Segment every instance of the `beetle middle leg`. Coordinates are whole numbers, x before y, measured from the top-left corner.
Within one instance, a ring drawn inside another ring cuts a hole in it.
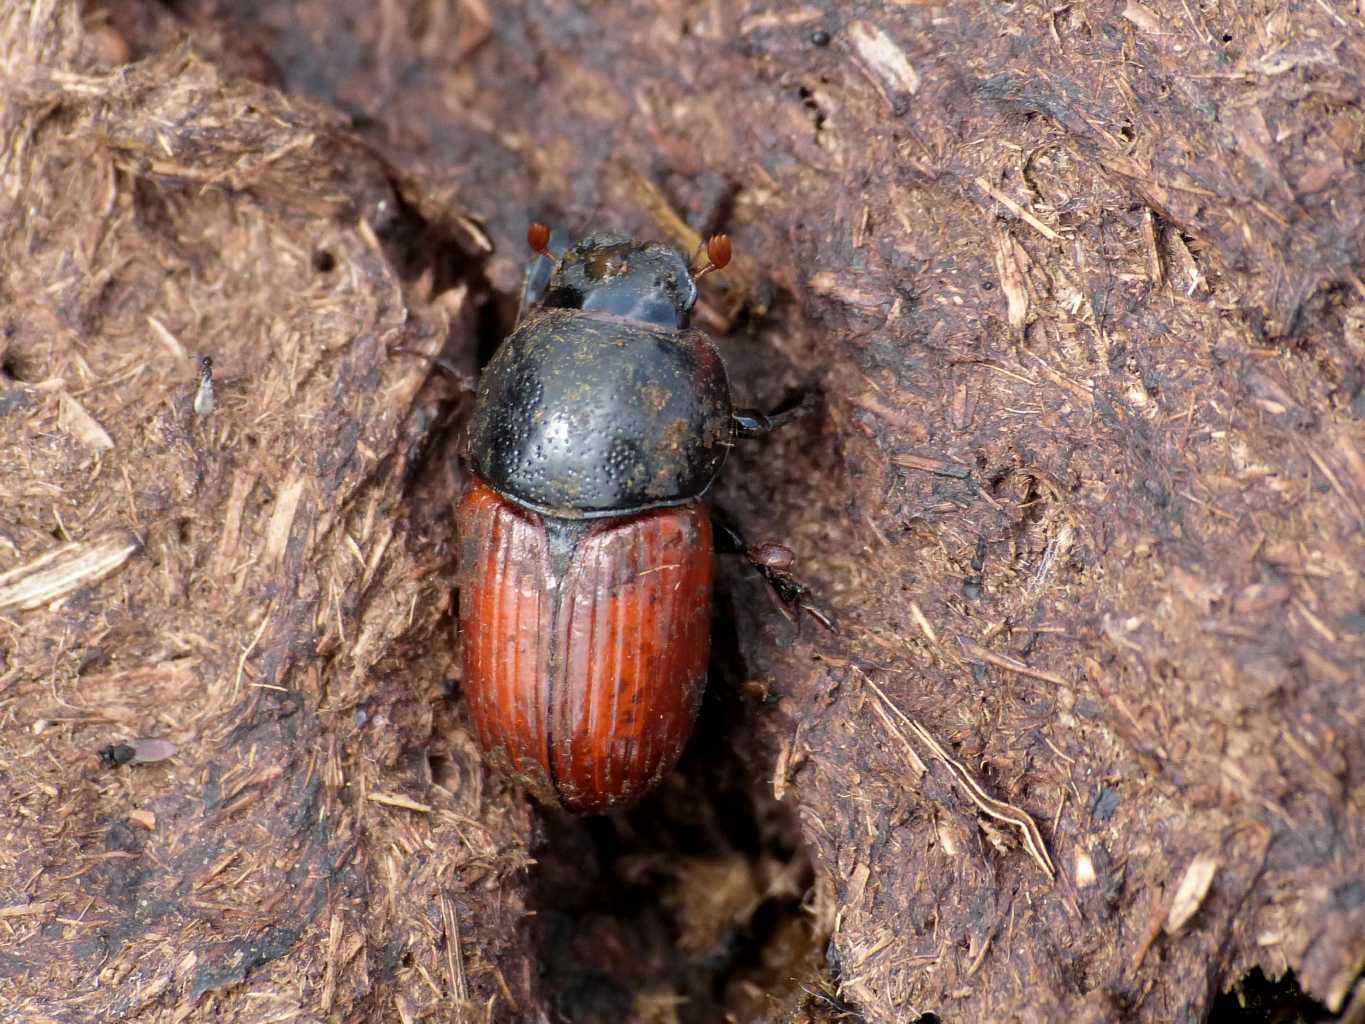
[[[802,394],[796,402],[788,407],[767,413],[752,409],[735,409],[732,414],[736,436],[742,438],[753,438],[763,436],[785,425],[813,414],[818,407],[818,399],[810,392]]]
[[[713,508],[712,517],[717,553],[741,554],[763,577],[769,587],[785,607],[798,615],[804,612],[828,630],[835,631],[831,617],[813,601],[811,588],[789,570],[795,561],[794,553],[784,545],[771,541],[749,544],[740,531],[727,515]]]

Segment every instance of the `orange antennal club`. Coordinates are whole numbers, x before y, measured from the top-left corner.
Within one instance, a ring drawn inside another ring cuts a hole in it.
[[[548,249],[551,236],[550,228],[546,224],[539,222],[533,222],[528,226],[527,235],[527,242],[532,251],[547,258],[555,259]]]
[[[721,234],[712,236],[707,242],[705,247],[707,262],[694,273],[694,278],[698,280],[711,272],[723,269],[731,262],[733,255],[733,247],[728,235]]]

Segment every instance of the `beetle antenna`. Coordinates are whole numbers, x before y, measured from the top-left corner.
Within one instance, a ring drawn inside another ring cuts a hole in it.
[[[551,230],[546,224],[539,222],[533,222],[528,226],[527,235],[527,241],[530,248],[538,255],[550,260],[558,270],[562,258],[555,255],[549,249]]]
[[[732,243],[727,235],[719,234],[711,237],[705,244],[705,254],[708,261],[693,271],[694,281],[699,280],[711,272],[723,269],[730,264],[733,254]]]

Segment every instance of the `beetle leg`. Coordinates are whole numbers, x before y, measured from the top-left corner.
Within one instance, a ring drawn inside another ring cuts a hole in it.
[[[786,607],[798,613],[803,611],[830,632],[834,632],[835,628],[830,616],[811,600],[811,588],[788,571],[767,565],[746,550],[745,555],[764,577],[772,590]]]
[[[749,545],[736,526],[725,515],[712,510],[716,550],[721,553],[740,554],[761,574],[771,590],[788,612],[798,614],[796,621],[799,629],[799,613],[804,612],[831,632],[836,631],[831,617],[813,601],[811,588],[790,571],[795,555],[785,546],[771,541]]]
[[[765,413],[752,409],[735,409],[732,415],[737,437],[750,438],[763,436],[778,428],[814,413],[817,406],[817,399],[810,393],[804,393],[794,405],[771,413]]]

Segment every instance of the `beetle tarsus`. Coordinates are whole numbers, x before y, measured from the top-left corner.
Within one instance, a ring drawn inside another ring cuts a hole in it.
[[[800,609],[815,620],[829,632],[833,633],[838,632],[831,616],[822,609],[815,605],[804,600],[800,605]]]

